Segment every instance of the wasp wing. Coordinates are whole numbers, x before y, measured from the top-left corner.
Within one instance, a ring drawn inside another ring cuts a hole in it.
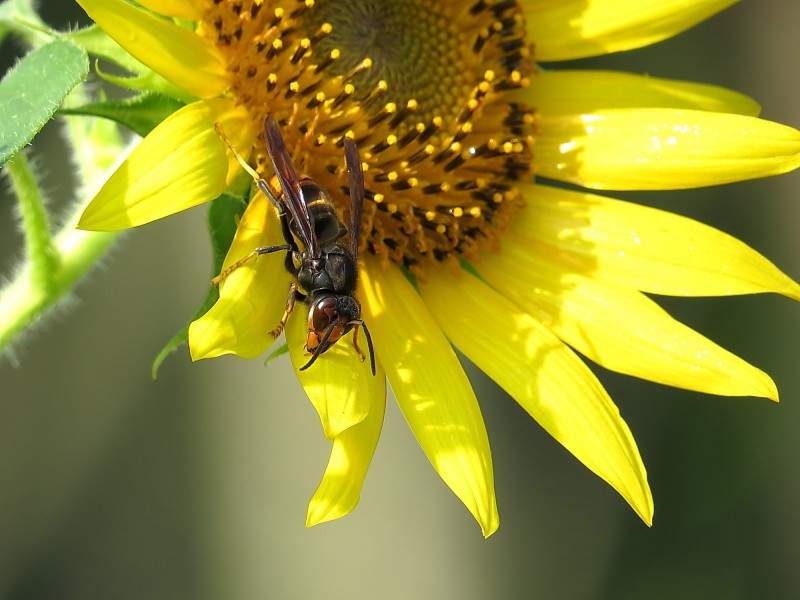
[[[364,176],[359,152],[355,142],[349,138],[344,138],[345,157],[348,171],[350,201],[349,248],[353,258],[357,260],[359,244],[364,197]]]
[[[284,202],[295,225],[305,247],[310,253],[312,257],[321,257],[321,251],[306,204],[300,183],[299,177],[293,165],[281,133],[273,117],[269,115],[265,120],[264,126],[267,148],[283,192]]]

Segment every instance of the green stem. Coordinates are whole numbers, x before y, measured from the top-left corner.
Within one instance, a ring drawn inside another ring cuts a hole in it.
[[[27,249],[33,288],[49,293],[54,282],[54,276],[58,270],[59,258],[53,247],[48,220],[44,205],[44,201],[29,163],[24,152],[20,152],[8,164],[8,170],[13,188],[18,200]]]
[[[57,269],[51,273],[49,284],[45,290],[37,284],[33,275],[35,268],[30,264],[24,266],[11,283],[0,292],[0,349],[6,348],[19,334],[32,325],[50,308],[66,295],[89,269],[95,265],[119,234],[87,232],[73,229],[83,207],[79,209],[55,240],[54,247],[60,258]]]
[[[33,175],[19,152],[13,164],[8,166],[14,188],[19,198],[28,248],[28,260],[19,267],[12,279],[0,292],[0,351],[6,349],[16,337],[38,322],[46,312],[67,295],[72,288],[97,264],[119,234],[88,232],[76,229],[77,222],[85,207],[85,203],[76,203],[59,233],[54,237],[50,236],[47,217],[41,195]],[[107,120],[74,118],[67,118],[68,139],[82,184],[79,195],[91,199],[122,151],[122,143],[115,125]]]

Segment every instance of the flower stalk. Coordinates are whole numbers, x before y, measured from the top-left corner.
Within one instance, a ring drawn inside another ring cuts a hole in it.
[[[0,291],[0,352],[6,351],[19,335],[38,323],[45,314],[57,305],[102,258],[119,234],[87,232],[76,229],[76,224],[85,207],[85,202],[75,203],[56,235],[51,232],[50,222],[36,174],[25,155],[21,151],[6,165],[12,188],[19,201],[22,226],[27,250],[24,262],[18,266],[12,278]],[[82,186],[78,195],[89,200],[104,180],[108,171],[118,160],[123,151],[123,142],[114,124],[106,121],[69,118],[68,123],[68,139]]]

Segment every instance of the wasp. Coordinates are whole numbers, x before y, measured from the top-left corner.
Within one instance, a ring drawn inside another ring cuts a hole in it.
[[[346,137],[342,139],[348,175],[350,206],[349,227],[345,226],[339,218],[329,193],[313,179],[296,171],[282,135],[274,118],[269,114],[264,123],[266,145],[281,191],[275,195],[269,184],[248,165],[236,151],[217,123],[216,130],[261,191],[278,210],[285,244],[258,247],[212,280],[212,284],[217,285],[233,271],[257,256],[286,250],[285,268],[296,279],[290,285],[285,311],[278,325],[270,332],[273,337],[280,335],[297,302],[308,304],[308,333],[305,349],[312,356],[300,370],[305,370],[342,337],[352,330],[354,348],[363,361],[365,357],[358,344],[358,331],[363,328],[369,350],[372,375],[376,374],[373,346],[368,327],[361,317],[361,306],[355,295],[358,277],[358,249],[364,197],[364,178],[359,151],[354,141]],[[341,241],[346,235],[348,240],[347,246]]]

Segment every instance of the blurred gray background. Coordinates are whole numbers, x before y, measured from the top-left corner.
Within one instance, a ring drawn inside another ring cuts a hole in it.
[[[101,267],[74,293],[70,305],[19,344],[13,361],[0,360],[0,599],[71,599],[460,598],[670,599],[675,598],[800,598],[800,374],[796,344],[800,330],[800,306],[777,296],[662,301],[673,314],[772,375],[781,391],[781,405],[753,398],[719,398],[667,388],[603,372],[598,373],[633,430],[646,464],[656,503],[655,526],[649,530],[611,489],[582,467],[480,373],[472,371],[492,444],[502,527],[486,542],[467,511],[434,474],[390,397],[383,434],[357,510],[342,520],[305,530],[305,510],[327,462],[328,450],[316,417],[283,357],[266,369],[261,362],[226,358],[192,364],[184,350],[169,358],[155,383],[148,378],[152,358],[195,309],[209,282],[210,251],[204,233],[204,207],[129,232]],[[723,85],[751,95],[763,104],[763,117],[800,127],[800,87],[798,77],[800,3],[763,0],[738,5],[683,35],[650,48],[563,66],[619,69]],[[780,177],[700,191],[623,195],[710,223],[748,242],[794,278],[800,278],[800,172]],[[36,140],[31,153],[43,173],[56,212],[72,183],[57,125],[49,125]],[[0,196],[0,276],[7,278],[22,249],[12,198]],[[45,20],[59,27],[85,22],[80,9],[66,0],[45,0]],[[18,49],[6,42],[0,49],[4,71]]]

